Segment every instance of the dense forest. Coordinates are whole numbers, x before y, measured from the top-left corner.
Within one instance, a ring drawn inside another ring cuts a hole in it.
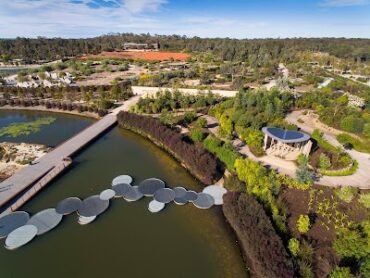
[[[270,59],[288,62],[295,57],[295,53],[303,51],[318,51],[327,52],[341,58],[352,58],[356,60],[366,61],[370,61],[370,39],[321,38],[263,39],[245,39],[241,40],[226,38],[216,38],[212,39],[195,37],[189,38],[185,36],[173,35],[169,36],[144,34],[138,35],[130,33],[122,34],[110,34],[92,38],[80,39],[45,38],[41,37],[36,39],[21,38],[11,39],[0,39],[0,55],[6,58],[18,58],[26,60],[51,60],[87,54],[96,54],[104,51],[123,50],[123,42],[152,43],[159,43],[162,50],[190,51],[195,52],[203,52],[210,51],[218,55],[220,59],[232,61],[243,61],[263,63]]]

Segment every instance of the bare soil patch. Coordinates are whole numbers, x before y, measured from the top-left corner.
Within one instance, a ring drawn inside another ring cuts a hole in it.
[[[103,52],[97,55],[92,55],[81,57],[84,59],[126,59],[137,60],[158,61],[167,61],[172,60],[181,61],[185,61],[191,57],[191,55],[186,53],[166,52],[136,52],[125,51],[123,52]]]

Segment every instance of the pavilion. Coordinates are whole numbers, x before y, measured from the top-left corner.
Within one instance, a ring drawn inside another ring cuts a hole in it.
[[[270,127],[264,127],[262,130],[265,135],[264,142],[264,149],[267,155],[276,156],[286,160],[296,160],[300,154],[309,155],[312,147],[312,142],[309,135],[303,132],[286,130],[280,128]]]

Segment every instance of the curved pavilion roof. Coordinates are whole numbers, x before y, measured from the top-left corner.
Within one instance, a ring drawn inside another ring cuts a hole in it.
[[[285,130],[280,128],[270,127],[266,127],[262,128],[262,131],[270,137],[284,143],[298,143],[307,141],[311,138],[308,134],[301,132],[297,131]]]

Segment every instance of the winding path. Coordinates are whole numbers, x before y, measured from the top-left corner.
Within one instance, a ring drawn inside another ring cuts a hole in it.
[[[357,187],[361,189],[370,189],[370,155],[365,153],[358,152],[354,150],[348,150],[349,155],[359,163],[359,168],[355,174],[349,176],[337,177],[324,176],[319,178],[319,180],[315,182],[324,186],[334,187],[343,186],[350,186]],[[297,167],[294,162],[281,159],[277,157],[270,156],[256,157],[249,149],[247,145],[243,145],[240,139],[234,139],[232,142],[233,146],[237,149],[240,154],[251,159],[259,162],[266,166],[276,170],[280,173],[287,175],[295,179],[295,172]],[[311,133],[317,127],[303,123],[299,123],[297,120],[303,116],[303,111],[295,111],[287,115],[286,120],[288,122],[296,125],[306,132]],[[218,133],[219,123],[217,119],[208,115],[203,116],[207,121],[209,131],[216,136],[219,137]],[[324,138],[328,140],[332,144],[336,146],[342,146],[336,139],[335,135],[340,132],[329,127],[328,126],[324,132]]]
[[[318,183],[327,186],[338,186],[345,185],[357,187],[363,189],[370,189],[370,154],[364,153],[359,152],[355,150],[345,150],[349,155],[358,162],[359,166],[358,170],[353,175],[340,177],[338,176],[336,177],[324,176],[319,179]],[[286,120],[288,122],[296,125],[304,131],[310,133],[312,133],[314,129],[318,127],[318,124],[321,128],[320,129],[323,133],[323,137],[331,144],[335,146],[342,147],[342,145],[336,140],[336,134],[343,133],[333,128],[329,127],[318,121],[317,116],[310,111],[307,115],[304,115],[302,110],[298,111],[295,111],[287,115]],[[304,122],[297,122],[299,118]]]

